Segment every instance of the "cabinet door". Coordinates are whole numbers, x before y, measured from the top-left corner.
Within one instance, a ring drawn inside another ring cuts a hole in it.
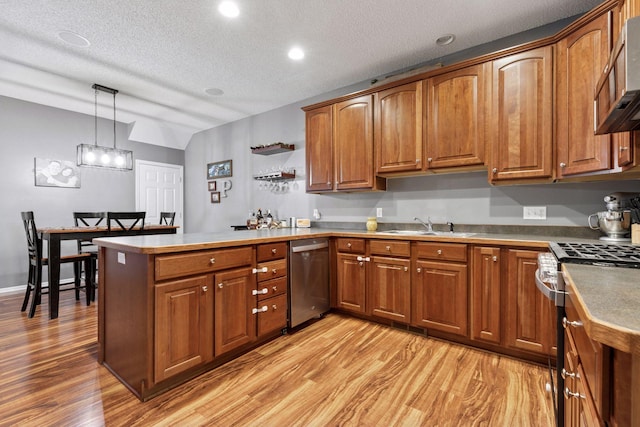
[[[416,269],[413,276],[412,289],[412,325],[438,330],[467,337],[467,266],[463,264],[417,260]]]
[[[550,300],[546,299],[542,293],[537,289],[535,282],[535,272],[537,268],[537,251],[511,249],[508,254],[507,279],[507,317],[506,339],[509,346],[528,351],[544,354],[554,355],[556,338],[556,313]]]
[[[358,257],[364,258],[363,256],[338,253],[337,258],[337,304],[339,308],[359,313],[366,313],[366,261],[358,261]]]
[[[375,125],[376,169],[377,173],[416,171],[422,169],[423,139],[423,85],[422,81],[416,82],[385,90],[375,94]]]
[[[213,359],[213,291],[211,287],[210,276],[199,276],[187,279],[174,281],[155,286],[155,347],[154,358],[155,382],[159,382],[197,365],[203,364]]]
[[[214,279],[215,287],[215,356],[220,355],[255,340],[256,336],[256,316],[251,312],[256,306],[256,296],[251,293],[256,289],[256,278],[249,267],[222,272],[215,275]]]
[[[331,105],[311,110],[306,112],[306,136],[305,145],[307,182],[306,183],[306,189],[308,192],[321,191],[328,191],[333,190],[333,107]]]
[[[427,168],[431,169],[477,165],[483,165],[484,161],[485,129],[485,84],[484,65],[480,64],[460,70],[434,77],[427,80],[427,127]]]
[[[602,170],[611,169],[611,135],[594,135],[594,116],[593,91],[596,86],[608,57],[610,49],[610,12],[578,29],[557,44],[557,65],[556,69],[557,89],[556,111],[557,123],[557,167],[556,172],[558,177]]]
[[[492,141],[489,171],[489,180],[493,182],[505,180],[538,179],[552,179],[552,154],[553,141],[552,120],[553,84],[552,47],[548,46],[509,56],[493,62],[492,81],[492,118],[490,128],[487,132],[487,140]]]
[[[501,280],[500,257],[500,248],[492,247],[474,247],[473,252],[473,272],[471,288],[471,339],[485,341],[497,344],[501,344]]]
[[[411,262],[407,259],[403,259],[383,257],[371,257],[371,264],[369,290],[371,313],[372,315],[389,319],[404,323],[410,323],[411,280],[409,271]]]
[[[336,190],[346,190],[374,188],[373,161],[373,109],[372,96],[368,95],[337,103],[334,107],[334,138],[336,186]]]

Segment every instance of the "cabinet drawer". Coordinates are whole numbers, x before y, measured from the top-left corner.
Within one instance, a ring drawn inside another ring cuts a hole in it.
[[[287,253],[287,242],[281,242],[277,243],[262,244],[257,246],[257,262],[262,262],[277,259],[285,258]]]
[[[261,263],[257,266],[258,270],[258,281],[261,282],[267,280],[273,279],[287,275],[287,260],[285,259],[278,260]]]
[[[430,243],[425,242],[423,243],[417,243],[415,247],[417,258],[421,258],[465,262],[467,261],[467,245],[463,244],[447,243]]]
[[[247,265],[251,265],[253,261],[253,252],[252,247],[242,247],[221,250],[209,251],[201,251],[172,255],[165,255],[156,257],[155,262],[155,279],[156,281],[199,273],[203,273]]]
[[[365,253],[365,241],[366,240],[362,239],[337,238],[337,250],[340,252],[361,253]]]
[[[286,293],[281,295],[266,299],[258,303],[258,337],[266,334],[287,327],[287,297]]]
[[[370,240],[370,250],[371,254],[382,255],[388,255],[406,257],[410,257],[410,242],[397,241],[393,240]]]
[[[258,300],[261,301],[268,298],[283,294],[287,291],[287,277],[283,276],[278,278],[265,281],[259,283],[258,288]]]

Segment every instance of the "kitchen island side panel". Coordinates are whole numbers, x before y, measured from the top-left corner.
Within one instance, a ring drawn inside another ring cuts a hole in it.
[[[103,351],[103,363],[137,395],[141,396],[153,380],[150,370],[152,354],[152,341],[150,337],[153,332],[153,288],[152,257],[147,255],[102,248],[104,252],[103,263],[99,269],[103,279],[100,284],[99,297],[103,299],[103,340],[101,344]]]

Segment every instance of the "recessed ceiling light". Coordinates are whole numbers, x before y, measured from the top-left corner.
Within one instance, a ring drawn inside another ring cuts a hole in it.
[[[295,60],[299,60],[303,59],[305,55],[303,50],[298,47],[294,47],[289,50],[288,55],[290,59]]]
[[[445,34],[436,39],[436,44],[440,46],[444,46],[449,44],[453,42],[455,39],[455,35],[453,34]]]
[[[226,17],[233,18],[239,16],[239,9],[237,5],[233,2],[231,1],[224,1],[218,5],[218,10],[222,15]]]
[[[89,40],[83,36],[71,31],[63,30],[58,33],[58,37],[65,42],[72,45],[80,47],[87,47],[91,44]]]
[[[206,90],[205,88],[205,93],[210,96],[219,96],[224,94],[224,91],[218,88],[207,88]]]

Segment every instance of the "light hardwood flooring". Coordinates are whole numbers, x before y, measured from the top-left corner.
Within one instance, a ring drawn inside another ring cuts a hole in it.
[[[300,331],[277,339],[239,358],[147,402],[140,402],[111,374],[97,362],[97,313],[95,304],[89,307],[74,300],[72,293],[62,293],[59,319],[49,321],[45,298],[34,319],[19,311],[22,295],[0,296],[0,426],[339,426],[552,426],[553,413],[551,399],[543,390],[548,375],[544,367],[425,337],[334,313]]]

